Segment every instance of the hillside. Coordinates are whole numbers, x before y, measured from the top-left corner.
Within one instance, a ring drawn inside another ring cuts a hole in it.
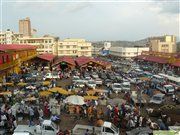
[[[93,44],[93,46],[99,47],[103,47],[104,43],[105,42],[111,42],[111,45],[114,47],[118,46],[122,47],[126,47],[141,46],[146,46],[148,42],[148,38],[145,39],[137,41],[101,41],[91,43]]]

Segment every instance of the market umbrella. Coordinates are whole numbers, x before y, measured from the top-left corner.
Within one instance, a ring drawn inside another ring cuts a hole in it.
[[[7,82],[6,84],[5,82],[5,85],[10,86],[14,86],[14,84],[12,83]]]
[[[49,89],[48,91],[56,93],[57,92],[62,88],[56,87]]]
[[[9,91],[4,91],[6,92],[1,92],[0,95],[9,95],[13,94]]]
[[[82,96],[74,95],[70,96],[68,96],[65,100],[66,102],[72,104],[77,105],[81,105],[85,104],[84,99]]]
[[[101,89],[100,89],[96,89],[93,91],[100,93],[104,93],[106,91]]]
[[[97,92],[93,90],[90,90],[85,92],[89,95],[93,95]]]
[[[37,99],[34,97],[28,97],[30,98],[26,98],[25,101],[35,101]]]
[[[43,96],[48,96],[52,94],[50,91],[42,91],[38,93],[40,94],[38,95]]]
[[[16,85],[21,86],[26,86],[28,84],[26,83],[19,83]]]
[[[43,86],[47,86],[51,84],[50,83],[49,81],[44,81],[43,84]]]
[[[98,96],[84,96],[84,99],[87,100],[98,100]]]
[[[61,88],[58,90],[58,94],[59,93],[63,95],[67,95],[71,93],[72,92],[68,92],[68,91]]]

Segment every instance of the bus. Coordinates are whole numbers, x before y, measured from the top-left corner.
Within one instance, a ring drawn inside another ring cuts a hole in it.
[[[170,84],[174,86],[179,89],[180,87],[180,77],[172,76],[165,74],[160,73],[159,75],[165,78],[169,83]]]
[[[165,81],[164,77],[163,77],[159,75],[153,75],[151,79],[151,81],[157,84],[161,83],[161,84],[165,83]]]

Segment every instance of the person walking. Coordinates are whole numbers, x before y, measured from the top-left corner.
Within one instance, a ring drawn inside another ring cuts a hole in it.
[[[29,127],[33,125],[34,112],[33,108],[31,107],[29,107]]]

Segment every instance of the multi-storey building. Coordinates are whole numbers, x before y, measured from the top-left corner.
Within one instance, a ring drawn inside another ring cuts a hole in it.
[[[19,44],[27,44],[32,45],[37,47],[37,53],[41,54],[44,53],[48,53],[57,54],[55,53],[56,51],[57,46],[56,48],[58,42],[58,38],[47,35],[46,36],[40,37],[25,37],[19,38]]]
[[[25,63],[29,61],[37,56],[36,49],[36,47],[28,45],[11,44],[7,45],[1,45],[0,43],[0,81],[2,77],[8,75],[10,73],[18,73],[20,71],[20,67],[22,63]]]
[[[149,41],[150,47],[150,51],[160,52],[169,53],[175,53],[176,51],[176,37],[172,35],[164,35],[166,36],[154,37],[150,38]]]
[[[17,44],[20,37],[24,36],[23,35],[18,33],[13,33],[15,32],[11,31],[8,29],[7,31],[3,32],[0,33],[0,44]]]
[[[111,47],[110,50],[110,54],[116,56],[128,58],[133,57],[140,55],[141,55],[142,51],[149,51],[149,47]]]
[[[56,49],[56,54],[59,56],[91,56],[92,54],[92,49],[91,44],[90,42],[86,42],[85,39],[65,39],[64,41],[60,41],[59,40],[58,45]]]
[[[31,36],[31,22],[29,17],[26,18],[21,20],[19,20],[19,33],[23,34],[23,36]]]

